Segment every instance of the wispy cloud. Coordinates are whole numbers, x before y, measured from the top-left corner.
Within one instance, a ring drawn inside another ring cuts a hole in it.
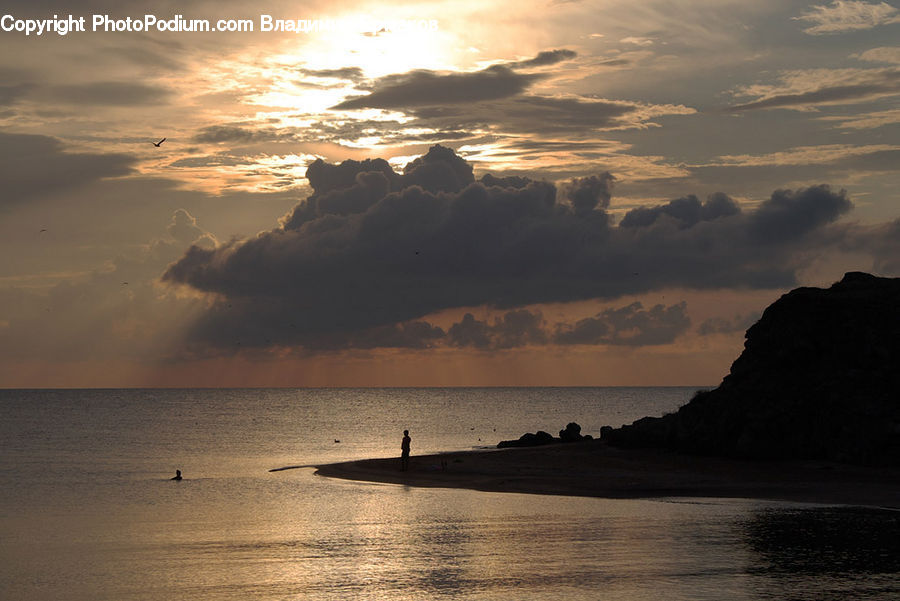
[[[900,70],[893,68],[883,69],[821,69],[784,71],[779,74],[779,82],[774,84],[758,84],[742,87],[736,90],[736,95],[757,97],[751,101],[733,105],[728,109],[733,112],[778,108],[798,110],[810,110],[819,105],[833,105],[852,104],[882,97],[900,94]]]
[[[830,5],[816,5],[806,12],[793,19],[813,24],[802,31],[808,34],[814,35],[838,33],[869,29],[881,25],[896,23],[900,22],[900,11],[886,2],[871,3],[855,0],[836,0]]]
[[[859,59],[870,62],[876,62],[892,64],[900,64],[900,46],[882,47],[874,48],[853,56]]]

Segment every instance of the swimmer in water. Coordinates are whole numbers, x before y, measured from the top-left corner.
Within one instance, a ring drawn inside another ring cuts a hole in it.
[[[182,479],[181,471],[180,470],[176,470],[176,474],[171,480],[177,481],[181,481]]]

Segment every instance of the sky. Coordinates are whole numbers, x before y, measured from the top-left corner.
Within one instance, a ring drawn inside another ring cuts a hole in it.
[[[796,286],[828,286],[850,270],[900,277],[900,6],[895,1],[685,0],[374,2],[80,2],[3,0],[0,17],[0,387],[253,386],[704,386],[718,384],[743,347],[744,332],[776,298]],[[84,31],[64,27],[84,17]]]

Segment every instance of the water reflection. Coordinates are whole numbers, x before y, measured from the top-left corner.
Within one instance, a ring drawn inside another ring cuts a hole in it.
[[[900,512],[858,507],[818,507],[814,508],[769,508],[755,513],[743,526],[747,545],[753,553],[748,571],[762,587],[760,594],[774,598],[789,592],[792,599],[841,600],[852,598],[879,599],[898,599],[900,590]]]
[[[815,574],[848,572],[865,573],[900,573],[900,512],[856,507],[829,507],[810,509],[770,509],[756,514],[745,524],[749,546],[764,559],[759,569],[765,572],[774,572]]]

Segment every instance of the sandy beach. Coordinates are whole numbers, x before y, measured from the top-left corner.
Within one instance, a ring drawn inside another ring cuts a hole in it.
[[[317,466],[317,475],[335,478],[423,487],[464,488],[485,491],[618,498],[691,497],[752,498],[818,503],[862,505],[900,508],[900,469],[867,467],[817,461],[747,461],[685,455],[654,449],[619,449],[598,441],[587,441],[578,443],[522,448],[462,452],[412,457],[410,471],[400,472],[398,458],[361,460]]]

